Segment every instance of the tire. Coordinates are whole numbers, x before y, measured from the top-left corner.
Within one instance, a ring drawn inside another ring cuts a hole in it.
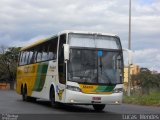
[[[32,102],[36,102],[36,98],[27,96],[27,101]]]
[[[94,110],[100,112],[101,111],[105,108],[105,104],[94,104],[93,106]]]
[[[23,101],[27,101],[27,91],[26,87],[23,87],[22,90],[22,99]]]
[[[56,107],[55,96],[55,92],[53,86],[50,91],[50,102],[52,107]]]
[[[27,88],[26,87],[22,88],[22,92],[21,90],[22,95],[22,99],[23,101],[32,102],[36,102],[36,98],[28,96],[27,95]]]

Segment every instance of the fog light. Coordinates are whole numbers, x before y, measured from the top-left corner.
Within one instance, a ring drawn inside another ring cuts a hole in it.
[[[74,102],[73,98],[72,100],[70,100],[71,103],[75,103]]]
[[[115,101],[115,104],[119,104],[119,101]]]

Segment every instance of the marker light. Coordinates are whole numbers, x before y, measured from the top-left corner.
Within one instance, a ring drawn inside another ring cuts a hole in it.
[[[123,88],[115,88],[113,91],[113,93],[122,93],[123,92]]]

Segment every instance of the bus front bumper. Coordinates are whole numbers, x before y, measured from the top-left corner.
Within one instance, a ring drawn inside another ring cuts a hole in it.
[[[121,104],[122,102],[122,98],[123,94],[122,92],[120,93],[104,94],[88,94],[80,92],[74,91],[73,91],[66,89],[66,96],[65,103],[76,104]]]

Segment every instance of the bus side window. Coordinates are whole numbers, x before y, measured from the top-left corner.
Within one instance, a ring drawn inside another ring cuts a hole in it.
[[[48,55],[48,59],[51,60],[51,59],[56,60],[57,56],[57,49],[58,37],[55,38],[50,41],[49,42]]]
[[[66,42],[66,34],[62,35],[60,37],[59,45],[58,60],[58,67],[59,77],[59,81],[60,83],[65,84],[66,82],[66,64],[64,62],[64,49],[63,44],[67,43]]]
[[[44,61],[48,60],[48,44],[46,42],[43,46],[42,53],[42,61]]]
[[[22,62],[23,54],[22,50],[20,53],[19,64],[19,65],[23,65]]]
[[[22,60],[22,65],[25,65],[26,51],[23,51]]]
[[[37,55],[37,60],[35,61],[40,62],[42,59],[42,46],[40,45],[38,46]]]
[[[34,62],[31,61],[34,51],[35,50],[31,49],[29,51],[28,64],[32,64]]]
[[[25,58],[24,63],[24,64],[28,64],[29,52],[27,49]]]
[[[38,47],[36,47],[35,46],[34,51],[31,61],[32,63],[36,63],[37,55],[38,51]]]
[[[20,64],[21,56],[21,52],[19,52],[18,57],[18,67]]]

